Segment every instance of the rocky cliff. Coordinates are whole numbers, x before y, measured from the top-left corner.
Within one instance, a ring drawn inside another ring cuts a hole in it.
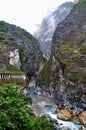
[[[73,6],[73,3],[71,2],[67,2],[63,4],[59,7],[46,16],[43,20],[41,24],[40,24],[38,29],[36,33],[35,34],[36,38],[39,40],[40,46],[42,52],[44,57],[48,59],[50,58],[51,50],[51,45],[52,37],[56,27],[69,13]]]
[[[43,69],[40,74],[40,76],[38,79],[38,84],[43,86],[42,88],[48,95],[52,95],[57,101],[63,103],[65,106],[76,107],[80,109],[86,109],[86,2],[85,0],[81,0],[75,5],[70,13],[57,27],[54,33],[52,43],[52,49],[51,56],[50,60],[46,63]]]
[[[9,24],[3,21],[0,21],[0,71],[7,71],[12,70],[10,71],[16,70],[16,71],[20,70],[21,71],[25,71],[27,73],[38,73],[38,72],[41,62],[42,59],[41,54],[39,47],[38,41],[29,33],[23,29],[21,29],[21,28],[14,25]]]

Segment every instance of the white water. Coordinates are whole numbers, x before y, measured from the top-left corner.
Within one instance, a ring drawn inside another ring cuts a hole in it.
[[[51,118],[56,119],[59,124],[61,124],[60,127],[61,128],[65,127],[71,130],[80,130],[78,129],[82,126],[72,123],[74,122],[67,121],[63,121],[59,119],[57,119],[57,114],[54,114],[50,112],[47,114],[49,114]],[[86,130],[83,126],[82,125],[83,129],[84,130]]]
[[[56,109],[55,108],[56,105],[52,104],[52,105],[55,105],[53,107],[47,108],[43,107],[46,105],[49,105],[49,102],[48,104],[45,102],[42,102],[38,103],[42,109],[44,113],[48,115],[53,119],[57,120],[57,121],[59,125],[56,127],[59,128],[57,127],[64,128],[62,127],[67,128],[71,130],[80,130],[78,129],[82,126],[80,125],[78,125],[72,122],[68,121],[64,121],[57,118],[57,114],[54,113]],[[86,130],[86,127],[85,129],[82,125],[83,129],[84,130]],[[54,108],[54,109],[53,110],[53,108]],[[50,104],[50,105],[51,105],[51,104]]]
[[[41,96],[42,97],[40,100],[40,95],[38,98],[34,93],[32,88],[30,92],[30,96],[34,102],[36,102],[41,109],[44,115],[44,112],[46,116],[51,117],[51,118],[56,120],[58,123],[59,124],[54,126],[60,129],[59,130],[61,129],[59,128],[64,128],[62,127],[67,128],[71,130],[79,130],[80,126],[81,128],[82,126],[83,130],[86,130],[86,127],[85,129],[82,125],[78,125],[70,121],[64,121],[57,118],[57,114],[55,114],[56,107],[57,107],[55,103],[50,101],[50,102],[43,99],[45,98]],[[47,104],[47,108],[46,106]]]

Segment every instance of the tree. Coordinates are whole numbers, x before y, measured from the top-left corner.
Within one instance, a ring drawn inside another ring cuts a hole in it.
[[[29,98],[24,97],[24,96],[21,91],[20,93],[18,90],[18,88],[11,84],[6,84],[0,87],[0,130],[50,130],[50,129],[54,130],[53,125],[53,123],[48,121],[48,120],[42,117],[40,118],[36,118],[35,116],[30,109],[26,108],[26,104],[29,103],[31,103],[31,99]]]

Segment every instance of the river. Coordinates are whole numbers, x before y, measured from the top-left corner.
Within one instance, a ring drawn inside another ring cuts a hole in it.
[[[57,106],[53,100],[54,99],[47,98],[43,96],[34,94],[33,86],[32,88],[30,85],[30,90],[29,95],[31,98],[33,102],[32,105],[32,107],[31,107],[34,112],[36,116],[45,115],[47,117],[49,117],[57,121],[59,123],[54,124],[57,129],[60,130],[62,128],[67,128],[69,130],[78,130],[82,127],[83,130],[86,130],[86,128],[84,126],[80,125],[78,125],[70,121],[64,121],[57,118],[57,114],[55,113]]]

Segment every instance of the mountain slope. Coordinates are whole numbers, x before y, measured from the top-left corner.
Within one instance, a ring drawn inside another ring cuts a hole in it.
[[[41,62],[42,56],[41,58],[41,53],[39,47],[38,41],[29,33],[27,32],[23,29],[21,29],[21,28],[14,25],[9,24],[3,21],[0,21],[0,70],[5,70],[3,71],[10,70],[7,68],[12,67],[16,67],[16,68],[26,72],[26,73],[30,72],[32,73],[36,73],[38,70]]]
[[[68,2],[61,5],[61,6],[54,11],[49,14],[49,15],[44,18],[40,26],[39,27],[38,31],[35,33],[36,38],[39,40],[41,51],[43,52],[43,56],[48,59],[50,57],[51,49],[51,43],[53,34],[56,27],[69,13],[72,8],[73,4],[72,2]]]
[[[86,2],[85,0],[81,0],[78,4],[74,5],[73,9],[72,10],[68,16],[58,25],[54,33],[52,43],[52,50],[50,60],[45,66],[44,69],[43,67],[44,72],[42,71],[39,78],[38,79],[38,83],[39,85],[48,86],[43,88],[46,93],[50,94],[59,102],[61,102],[66,106],[76,107],[85,110],[86,108],[86,6]],[[49,80],[45,80],[45,74],[47,75],[48,79]],[[48,69],[48,70],[46,69],[47,67]],[[53,91],[50,90],[54,89],[53,90]]]

